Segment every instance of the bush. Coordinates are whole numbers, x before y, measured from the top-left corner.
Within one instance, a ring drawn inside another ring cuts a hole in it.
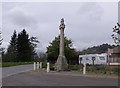
[[[47,62],[45,61],[43,62],[42,63],[42,68],[47,68]]]
[[[113,74],[120,75],[120,68],[116,67],[114,68],[112,68],[112,70]]]
[[[55,70],[54,67],[55,69],[55,65],[54,64],[50,64],[50,70]]]
[[[102,65],[98,65],[96,66],[87,66],[87,72],[88,72],[101,73],[106,74],[106,67]]]
[[[68,65],[68,69],[71,70],[82,70],[82,67],[84,66],[80,65]]]

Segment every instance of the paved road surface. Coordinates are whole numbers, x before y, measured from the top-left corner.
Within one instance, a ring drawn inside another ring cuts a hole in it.
[[[17,74],[4,78],[3,79],[3,86],[116,86],[118,85],[118,81],[116,78],[112,78],[96,77],[89,77],[74,75],[66,75],[67,73],[56,74],[56,72],[48,73],[44,71],[36,70],[38,71],[30,71],[22,73]]]
[[[33,64],[29,64],[31,65],[23,65],[10,67],[6,67],[2,68],[2,78],[4,78],[12,75],[26,71],[32,70],[33,68]]]

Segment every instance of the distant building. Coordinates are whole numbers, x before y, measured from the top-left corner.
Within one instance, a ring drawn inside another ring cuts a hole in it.
[[[118,46],[112,49],[108,49],[108,63],[111,65],[118,65],[119,64],[120,66],[120,46]]]
[[[79,55],[79,64],[81,64],[85,63],[91,65],[96,65],[107,64],[107,54],[105,53],[101,53],[103,54],[89,54],[83,55]]]

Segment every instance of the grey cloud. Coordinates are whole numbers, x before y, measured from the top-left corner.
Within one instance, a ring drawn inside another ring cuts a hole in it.
[[[18,25],[23,27],[27,27],[34,26],[37,22],[37,21],[34,15],[33,15],[29,13],[26,12],[28,11],[23,11],[25,10],[19,7],[17,7],[13,8],[13,9],[9,11],[8,16],[12,24],[12,21],[14,25]]]
[[[120,24],[120,0],[118,3],[118,21]]]
[[[79,13],[80,14],[84,16],[88,18],[87,19],[95,21],[100,21],[103,13],[104,12],[103,9],[98,3],[94,2],[86,2],[88,3],[84,3],[80,8]]]
[[[2,3],[0,1],[0,13],[2,13]],[[0,32],[1,30],[2,24],[2,20],[0,20]],[[0,19],[2,19],[2,14],[0,14]]]
[[[66,26],[65,31],[65,35],[73,40],[74,47],[78,48],[78,49],[89,46],[96,45],[103,43],[109,43],[113,42],[110,35],[112,34],[112,28],[114,25],[114,21],[116,24],[116,2],[114,5],[113,3],[109,4],[103,3],[104,4],[98,3],[52,3],[28,3],[22,2],[24,3],[4,3],[3,7],[3,25],[4,29],[3,31],[5,42],[9,42],[11,36],[15,28],[17,31],[18,32],[23,29],[21,28],[26,28],[27,32],[31,35],[29,36],[35,36],[39,38],[40,44],[38,45],[38,49],[43,50],[45,50],[48,45],[54,38],[56,36],[59,34],[59,28],[60,20],[62,17],[65,18],[65,24]],[[111,9],[111,11],[108,10]],[[8,31],[7,33],[5,32]]]

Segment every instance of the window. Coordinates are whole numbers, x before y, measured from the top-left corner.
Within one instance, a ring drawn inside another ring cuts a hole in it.
[[[105,57],[100,57],[99,56],[100,60],[105,60]]]
[[[82,57],[80,57],[80,60],[82,60]]]
[[[83,58],[81,56],[79,59],[79,63],[80,65]]]
[[[87,57],[86,60],[89,60]]]
[[[95,59],[95,57],[92,57],[93,62]]]

